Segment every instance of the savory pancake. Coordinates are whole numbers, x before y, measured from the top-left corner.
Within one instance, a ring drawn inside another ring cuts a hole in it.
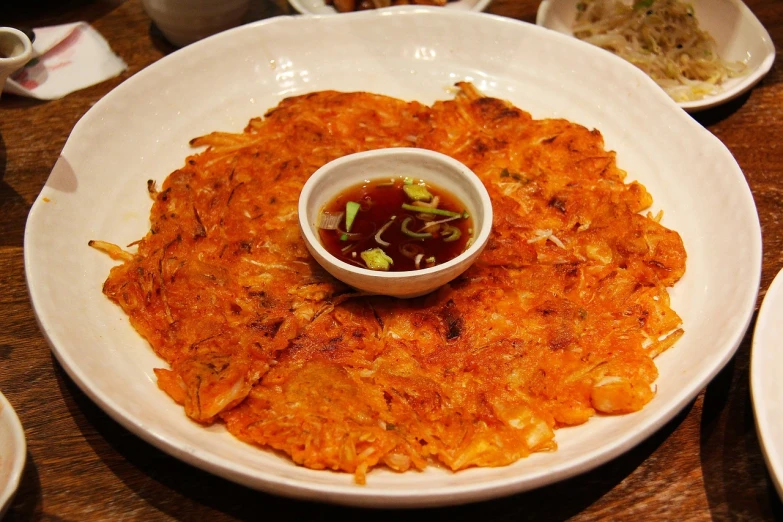
[[[193,155],[158,188],[148,183],[153,200],[151,227],[133,255],[103,241],[90,243],[122,260],[105,281],[104,293],[126,311],[133,325],[171,367],[155,370],[159,385],[198,423],[222,422],[241,440],[287,453],[298,465],[351,472],[361,484],[370,468],[380,464],[398,472],[439,462],[453,470],[476,466],[503,466],[531,453],[555,449],[554,428],[584,423],[596,413],[617,414],[637,411],[652,399],[657,371],[652,359],[682,336],[681,320],[669,306],[668,288],[684,274],[686,256],[680,235],[660,225],[658,217],[640,214],[653,200],[640,183],[625,184],[613,152],[605,151],[601,134],[565,120],[537,120],[505,101],[481,96],[471,84],[461,83],[455,99],[426,105],[368,93],[318,92],[286,99],[262,118],[252,119],[242,134],[214,133],[191,141],[207,150]],[[296,201],[307,177],[329,160],[362,150],[406,146],[436,150],[464,162],[485,182],[494,206],[493,232],[483,255],[465,274],[431,295],[410,300],[364,296],[329,276],[309,255],[298,229]]]

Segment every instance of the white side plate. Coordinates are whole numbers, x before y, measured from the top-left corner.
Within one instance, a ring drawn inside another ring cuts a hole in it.
[[[768,32],[748,7],[740,0],[688,0],[694,7],[699,26],[710,33],[715,39],[719,55],[729,61],[739,61],[747,64],[747,73],[739,77],[729,79],[724,83],[720,92],[696,101],[680,102],[680,107],[689,112],[695,112],[716,106],[736,98],[750,89],[764,77],[772,67],[775,57],[775,47]],[[579,0],[544,0],[539,6],[536,23],[544,27],[572,36],[572,26],[576,16],[576,5]]]
[[[783,498],[783,421],[783,386],[781,386],[781,374],[783,374],[783,269],[775,278],[764,298],[756,323],[753,340],[750,375],[752,396],[757,428],[762,448],[769,471],[779,495]]]
[[[25,240],[25,265],[33,306],[56,356],[72,378],[101,408],[134,433],[182,460],[248,486],[291,496],[357,505],[398,507],[452,504],[500,496],[537,487],[592,469],[634,446],[663,425],[691,400],[732,356],[749,324],[757,296],[761,262],[761,233],[755,206],[743,173],[724,145],[685,113],[639,70],[609,53],[541,27],[491,15],[437,8],[393,8],[335,16],[279,17],[219,34],[173,53],[131,77],[98,102],[76,125],[28,218]],[[356,486],[351,475],[305,469],[280,456],[239,442],[220,425],[204,428],[191,421],[156,385],[152,368],[165,366],[130,325],[124,313],[100,292],[113,261],[86,245],[91,238],[127,245],[148,232],[150,203],[145,181],[161,181],[192,153],[188,140],[215,130],[236,132],[287,96],[327,89],[368,91],[426,103],[453,97],[450,86],[464,79],[490,95],[507,99],[538,117],[562,117],[602,131],[607,148],[617,151],[618,165],[646,185],[655,199],[654,212],[664,208],[663,224],[681,233],[688,253],[687,274],[671,291],[673,307],[684,320],[685,336],[656,360],[660,373],[657,397],[641,411],[631,415],[595,418],[581,426],[557,431],[558,451],[533,455],[506,467],[474,469],[454,473],[432,466],[425,471],[400,474],[381,469],[370,472],[366,486]]]
[[[2,519],[18,487],[26,459],[26,442],[22,426],[14,410],[4,395],[0,392],[0,519]]]

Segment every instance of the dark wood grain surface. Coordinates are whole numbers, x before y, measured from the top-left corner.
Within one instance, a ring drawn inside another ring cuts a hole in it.
[[[656,434],[626,454],[587,474],[538,490],[498,500],[450,508],[398,512],[361,510],[289,500],[246,489],[180,462],[137,438],[108,417],[72,382],[54,358],[37,325],[28,298],[23,265],[23,236],[27,213],[46,180],[74,124],[99,99],[124,80],[174,50],[160,37],[138,0],[103,2],[82,0],[61,1],[2,2],[0,25],[40,26],[83,20],[91,22],[130,67],[119,77],[47,103],[6,95],[0,100],[0,388],[14,406],[24,426],[28,445],[27,462],[19,489],[7,515],[7,521],[50,520],[330,520],[335,518],[385,520],[585,520],[604,519],[679,520],[783,520],[783,509],[766,470],[754,426],[748,373],[753,322],[734,359],[695,400]],[[763,275],[758,304],[783,261],[783,66],[780,58],[770,73],[748,96],[694,117],[729,147],[746,175],[758,208],[764,240]],[[783,42],[783,2],[779,0],[747,0],[748,4],[780,46]],[[534,22],[537,0],[495,0],[488,12]],[[281,0],[253,0],[252,19],[291,12]]]

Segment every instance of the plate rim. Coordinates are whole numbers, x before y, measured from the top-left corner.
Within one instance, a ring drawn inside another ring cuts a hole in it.
[[[676,416],[725,365],[736,351],[751,321],[756,297],[754,293],[751,303],[743,308],[745,314],[744,327],[734,332],[733,338],[724,342],[732,347],[724,353],[724,357],[692,383],[686,394],[681,394],[676,404],[655,418],[645,419],[642,429],[618,438],[621,442],[609,448],[599,448],[578,460],[578,465],[563,464],[557,469],[547,472],[545,477],[532,477],[524,481],[510,483],[503,478],[481,482],[480,486],[448,487],[434,495],[429,491],[399,490],[373,495],[352,485],[312,483],[283,479],[274,475],[266,476],[255,471],[252,476],[258,481],[264,482],[266,487],[256,485],[251,487],[295,498],[313,499],[312,493],[318,493],[318,500],[367,507],[401,507],[449,505],[496,497],[544,486],[585,472],[613,459],[642,442]],[[30,281],[32,259],[29,233],[32,227],[27,227],[25,234],[25,269],[32,302],[40,328],[56,357],[79,387],[111,417],[142,439],[188,463],[222,477],[247,485],[236,478],[245,475],[230,469],[236,462],[192,448],[184,448],[163,434],[148,429],[135,421],[132,414],[112,401],[110,397],[102,397],[88,385],[76,362],[59,351],[56,344],[44,327],[35,304],[39,297]],[[133,88],[134,78],[143,77],[167,65],[164,57],[119,85],[95,104],[76,124],[63,149],[67,149],[72,136],[96,114],[94,109],[102,106],[120,93]],[[521,24],[534,29],[534,25],[500,16],[467,11],[445,10],[418,6],[390,8],[382,16],[387,16],[396,11],[404,14],[420,12],[437,13],[441,16],[472,16],[489,17],[504,23]],[[758,266],[754,274],[757,283],[761,276],[761,231],[750,188],[745,180],[743,197],[750,202],[755,214],[756,233],[753,238],[753,255],[758,256]],[[743,173],[728,149],[711,133],[689,118],[689,123],[696,132],[704,132],[704,139],[713,140],[731,160],[740,177]],[[261,21],[248,25],[255,27],[290,20],[313,18],[285,16]],[[34,218],[42,206],[40,194],[29,213],[28,224]],[[343,15],[358,18],[380,16],[376,10],[360,13],[351,13]],[[613,58],[650,82],[646,75],[618,57]],[[178,53],[209,44],[207,39],[182,49]],[[576,41],[570,37],[553,33],[553,37]],[[676,104],[661,91],[661,95],[675,108]],[[249,30],[245,26],[231,31]],[[210,38],[225,37],[224,33]]]

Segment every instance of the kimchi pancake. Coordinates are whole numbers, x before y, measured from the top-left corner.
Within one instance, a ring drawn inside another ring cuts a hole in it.
[[[192,140],[193,146],[207,148],[193,155],[159,187],[148,184],[153,200],[150,230],[132,254],[101,242],[94,243],[124,262],[111,270],[103,292],[121,307],[169,368],[155,370],[159,385],[195,422],[222,422],[239,439],[288,454],[294,462],[312,468],[351,472],[361,484],[370,468],[381,465],[399,472],[438,463],[455,471],[473,466],[502,466],[536,451],[555,450],[555,428],[583,423],[596,413],[619,414],[637,411],[653,398],[657,371],[652,359],[682,336],[681,319],[670,307],[667,289],[684,274],[686,256],[681,236],[660,224],[660,215],[641,214],[653,201],[642,184],[626,182],[613,152],[605,150],[601,133],[564,120],[537,120],[505,101],[482,96],[472,85],[460,82],[455,98],[428,106],[364,92],[323,91],[285,99],[262,118],[252,119],[242,134],[214,133]],[[317,168],[341,156],[371,149],[413,146],[442,152],[466,164],[481,178],[493,200],[493,235],[479,260],[456,280],[425,297],[408,300],[363,295],[331,277],[309,255],[298,228],[297,201],[304,182]]]

